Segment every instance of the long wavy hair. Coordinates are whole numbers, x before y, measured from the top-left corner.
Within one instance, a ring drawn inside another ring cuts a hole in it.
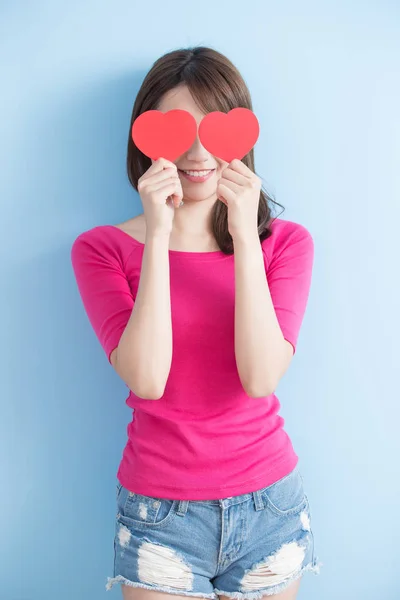
[[[151,165],[151,159],[145,156],[135,145],[131,136],[131,131],[134,120],[145,111],[157,109],[164,94],[180,85],[186,85],[201,110],[205,113],[216,111],[227,112],[236,107],[242,107],[252,110],[252,102],[248,88],[237,68],[222,54],[209,47],[198,46],[191,48],[174,50],[160,57],[153,65],[143,81],[134,103],[129,130],[127,153],[127,172],[130,183],[137,192],[138,180]],[[215,202],[211,215],[212,230],[220,250],[226,254],[234,254],[233,241],[228,229],[228,207],[222,202]],[[261,188],[258,212],[258,231],[260,242],[272,235],[270,226],[274,217],[272,215],[272,203],[284,209],[284,207],[271,198],[265,190]],[[253,148],[241,161],[255,173],[254,153]]]

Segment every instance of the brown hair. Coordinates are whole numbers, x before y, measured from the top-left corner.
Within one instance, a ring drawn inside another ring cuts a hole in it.
[[[159,58],[154,64],[146,76],[137,95],[132,112],[127,149],[127,171],[129,180],[136,191],[139,179],[151,165],[151,159],[145,156],[135,145],[131,136],[131,131],[134,120],[143,112],[156,109],[163,95],[179,85],[187,86],[198,106],[205,113],[216,111],[227,112],[236,107],[244,107],[252,110],[252,103],[249,91],[242,77],[236,68],[225,56],[213,49],[203,46],[172,51]],[[221,251],[227,254],[233,254],[233,241],[228,229],[227,206],[222,202],[215,202],[211,216],[213,233]],[[258,213],[258,230],[260,242],[272,235],[269,226],[272,220],[270,203],[279,204],[261,189]],[[253,148],[241,161],[255,173]]]

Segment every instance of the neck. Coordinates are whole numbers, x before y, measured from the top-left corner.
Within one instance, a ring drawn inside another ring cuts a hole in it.
[[[192,200],[183,199],[184,203],[180,208],[175,209],[172,234],[178,238],[184,239],[193,237],[202,238],[213,238],[211,223],[211,215],[216,199],[215,194],[212,198],[196,202]]]

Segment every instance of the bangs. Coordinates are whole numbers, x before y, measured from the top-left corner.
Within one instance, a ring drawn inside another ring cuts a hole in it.
[[[194,60],[191,64],[187,65],[182,74],[182,78],[181,83],[187,86],[199,108],[205,113],[216,111],[227,112],[235,108],[242,107],[252,110],[252,104],[249,92],[240,74],[234,69],[230,69],[223,65],[224,69],[214,61],[203,61],[198,63]]]

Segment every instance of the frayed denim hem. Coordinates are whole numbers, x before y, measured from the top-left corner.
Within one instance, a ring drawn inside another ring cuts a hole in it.
[[[242,592],[229,592],[220,590],[215,588],[214,590],[217,595],[224,595],[234,600],[259,600],[264,596],[268,596],[280,593],[286,589],[295,581],[301,577],[305,572],[310,571],[317,575],[320,570],[321,564],[315,560],[307,565],[288,579],[279,584],[260,589],[256,591]]]
[[[129,586],[133,587],[137,587],[150,590],[163,592],[178,595],[183,595],[191,597],[198,597],[210,599],[217,600],[216,594],[212,593],[209,594],[205,593],[194,592],[190,592],[183,590],[162,586],[152,586],[145,584],[137,582],[133,582],[127,579],[120,575],[116,577],[112,578],[108,577],[108,581],[106,585],[106,590],[109,591],[115,584],[120,583]]]

